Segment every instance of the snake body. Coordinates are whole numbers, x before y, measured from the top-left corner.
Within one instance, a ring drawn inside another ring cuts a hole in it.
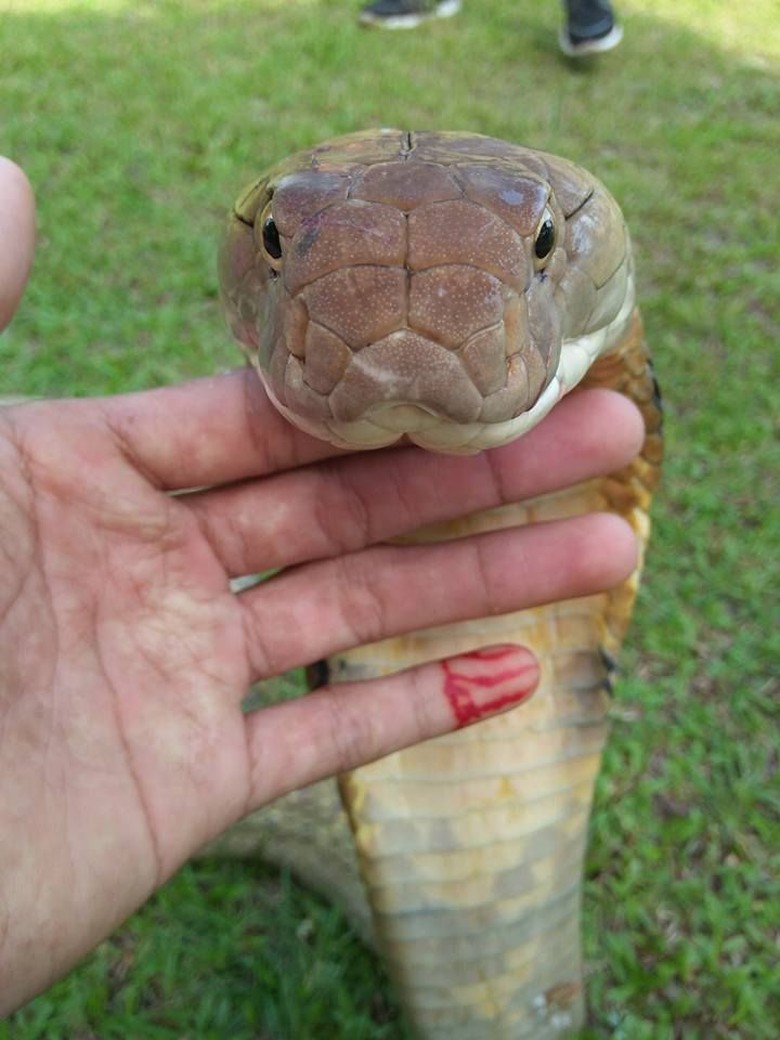
[[[405,438],[431,450],[460,452],[486,449],[524,433],[578,384],[613,387],[634,399],[644,415],[647,434],[642,451],[624,471],[566,492],[487,512],[417,534],[418,539],[438,539],[609,508],[630,521],[644,550],[649,531],[648,512],[661,461],[660,405],[635,300],[630,242],[619,207],[598,180],[566,160],[476,134],[371,131],[335,139],[284,161],[247,189],[231,214],[220,257],[222,295],[230,326],[280,411],[298,426],[339,446],[374,449]],[[584,1002],[579,934],[582,865],[593,787],[606,734],[611,666],[629,621],[642,563],[629,581],[607,594],[413,634],[342,654],[328,662],[331,682],[373,676],[491,644],[514,642],[531,646],[542,663],[542,685],[524,708],[389,757],[340,779],[376,937],[418,1035],[453,1040],[545,1040],[570,1034],[584,1019]],[[272,842],[280,859],[311,858],[317,834],[277,824]],[[349,900],[350,873],[328,837],[322,847],[333,850],[332,886],[318,854],[307,875]],[[361,894],[351,901],[360,916]]]

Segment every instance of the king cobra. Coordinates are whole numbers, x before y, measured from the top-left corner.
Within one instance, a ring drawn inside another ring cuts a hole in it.
[[[364,931],[368,920],[417,1036],[453,1040],[540,1040],[572,1034],[585,1019],[579,928],[583,861],[591,802],[607,728],[611,671],[631,614],[649,530],[648,512],[662,457],[660,403],[636,305],[630,242],[619,207],[596,178],[564,159],[472,133],[381,131],[350,134],[295,155],[265,174],[240,197],[230,217],[220,256],[221,291],[229,324],[280,413],[303,430],[346,449],[380,448],[403,439],[437,452],[472,452],[492,448],[526,432],[577,385],[611,387],[631,397],[643,414],[647,434],[640,454],[622,471],[557,494],[498,508],[417,533],[417,539],[442,539],[597,510],[613,510],[631,523],[640,544],[640,565],[628,581],[610,592],[504,616],[423,631],[346,652],[326,662],[330,682],[377,676],[490,645],[516,643],[532,648],[542,665],[536,696],[524,707],[396,754],[340,778],[339,789],[350,828],[329,786],[291,797],[268,816],[268,852],[344,902]],[[357,851],[359,877],[344,849],[350,831]]]

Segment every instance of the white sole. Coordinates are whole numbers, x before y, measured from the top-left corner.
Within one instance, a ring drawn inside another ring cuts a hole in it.
[[[576,43],[572,42],[565,27],[560,30],[559,39],[559,45],[561,50],[566,56],[574,58],[588,56],[607,52],[617,47],[623,37],[623,31],[621,26],[615,24],[610,31],[603,36],[589,40],[583,40]]]
[[[461,0],[444,0],[430,11],[385,17],[380,17],[364,11],[359,17],[360,24],[371,27],[376,27],[390,29],[412,29],[429,20],[452,17],[461,9]]]

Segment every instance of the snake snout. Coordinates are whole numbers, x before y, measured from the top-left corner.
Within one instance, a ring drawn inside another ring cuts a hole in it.
[[[312,432],[336,428],[356,446],[365,446],[365,429],[374,430],[384,443],[439,426],[462,427],[471,439],[473,427],[506,422],[531,409],[555,373],[560,341],[554,308],[536,305],[534,292],[519,292],[483,270],[463,265],[443,265],[417,272],[375,265],[335,270],[306,286],[288,305],[284,321],[267,324],[274,341],[268,344],[267,386],[289,415]],[[458,434],[447,432],[448,444],[456,443]],[[365,308],[366,297],[375,301],[374,307]]]
[[[468,376],[456,355],[413,331],[405,328],[355,353],[343,377],[330,395],[330,406],[335,419],[346,422],[356,421],[369,415],[380,417],[382,413],[396,410],[396,421],[400,414],[397,410],[399,406],[414,406],[419,410],[455,422],[474,422],[479,416],[483,401],[482,396]],[[411,411],[410,421],[415,422]]]

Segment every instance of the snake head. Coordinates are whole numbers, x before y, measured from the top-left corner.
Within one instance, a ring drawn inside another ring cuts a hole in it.
[[[439,451],[473,451],[509,441],[534,425],[584,375],[592,361],[619,339],[634,306],[629,240],[619,208],[597,180],[567,161],[475,134],[370,131],[336,139],[288,159],[247,189],[234,207],[220,252],[220,284],[228,322],[278,408],[298,426],[341,447],[380,447],[403,438]]]

